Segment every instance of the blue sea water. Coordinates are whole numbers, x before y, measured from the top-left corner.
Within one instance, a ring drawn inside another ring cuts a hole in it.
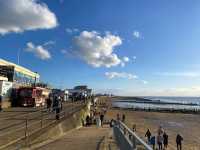
[[[167,96],[159,97],[147,96],[149,97],[142,97],[145,98],[152,100],[159,100],[162,102],[179,103],[184,104],[195,104],[200,105],[200,97],[172,97],[168,96],[167,98]]]
[[[183,110],[200,110],[200,97],[154,97],[150,96],[152,97],[142,97],[151,100],[156,103],[148,103],[149,102],[141,103],[135,102],[134,100],[130,100],[126,101],[121,100],[113,102],[113,106],[115,107],[128,108],[136,108],[153,109],[166,109]],[[163,102],[161,103],[157,103],[158,102]],[[194,105],[191,105],[192,104]]]

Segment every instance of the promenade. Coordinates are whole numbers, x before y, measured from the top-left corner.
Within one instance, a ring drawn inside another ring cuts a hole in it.
[[[104,124],[103,127],[97,127],[96,125],[92,125],[87,127],[83,127],[76,129],[71,130],[65,133],[61,136],[55,139],[51,139],[42,143],[39,144],[29,149],[40,150],[83,150],[107,150],[105,149],[114,150],[118,150],[117,145],[113,137],[113,133],[112,130],[108,124]],[[103,107],[106,107],[105,99],[104,98],[102,103],[102,99],[99,99],[98,101],[97,108],[99,112]],[[103,105],[100,104],[103,103]]]
[[[81,127],[83,128],[73,130],[68,132],[64,135],[58,139],[54,141],[48,141],[43,145],[42,145],[38,148],[35,149],[40,150],[81,150],[98,150],[102,149],[105,138],[107,138],[109,135],[110,129],[108,126],[97,128],[96,126],[93,126],[89,127]]]

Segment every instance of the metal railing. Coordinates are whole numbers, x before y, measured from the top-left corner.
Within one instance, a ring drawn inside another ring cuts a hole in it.
[[[29,137],[40,130],[48,127],[53,124],[62,120],[69,116],[70,116],[79,111],[84,107],[86,106],[85,103],[80,103],[78,104],[72,104],[72,106],[65,108],[64,108],[59,112],[56,113],[57,106],[50,111],[47,109],[41,109],[37,111],[20,115],[15,118],[3,118],[4,121],[7,121],[15,119],[18,121],[13,124],[9,125],[8,125],[2,128],[0,128],[0,149],[4,149],[10,145],[11,145],[20,141],[20,145],[27,146],[29,145]]]
[[[141,149],[148,150],[153,150],[151,146],[150,146],[145,142],[134,132],[126,126],[123,122],[119,121],[114,121],[114,125],[113,129],[116,140],[120,148],[120,149],[125,150],[136,150],[139,146]]]

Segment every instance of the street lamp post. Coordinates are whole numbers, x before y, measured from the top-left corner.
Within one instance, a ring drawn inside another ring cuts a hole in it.
[[[20,57],[21,49],[19,49],[17,53],[17,60],[19,66],[20,63]]]

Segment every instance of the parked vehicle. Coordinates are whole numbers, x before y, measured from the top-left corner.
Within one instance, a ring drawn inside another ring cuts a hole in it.
[[[50,91],[48,89],[37,87],[22,87],[24,88],[19,88],[17,91],[18,94],[17,99],[18,103],[20,106],[24,106],[27,107],[25,106],[34,107],[45,106],[47,97],[48,97]]]

